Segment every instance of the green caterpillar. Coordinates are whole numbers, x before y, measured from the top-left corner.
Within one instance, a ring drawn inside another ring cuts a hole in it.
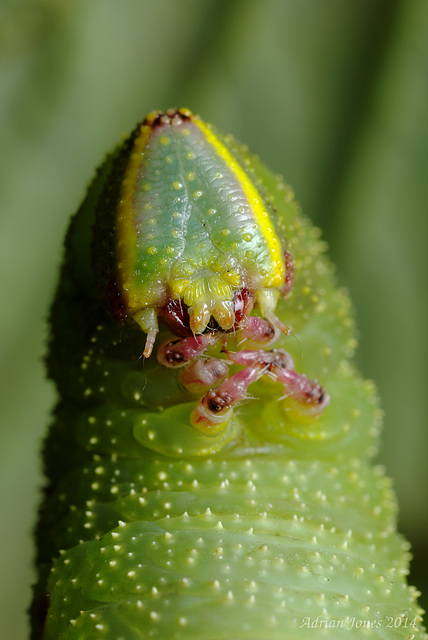
[[[381,419],[375,388],[357,374],[351,362],[356,341],[349,297],[337,287],[318,232],[301,216],[290,189],[229,136],[222,136],[186,109],[152,113],[101,166],[67,234],[65,259],[52,312],[48,368],[61,396],[43,452],[48,484],[38,527],[38,563],[40,575],[33,606],[33,639],[138,640],[149,638],[185,640],[283,640],[312,638],[425,638],[415,589],[407,585],[409,547],[396,531],[396,504],[389,480],[371,461],[376,451]]]

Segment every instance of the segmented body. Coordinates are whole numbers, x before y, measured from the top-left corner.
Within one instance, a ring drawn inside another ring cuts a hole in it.
[[[61,396],[45,449],[46,471],[51,483],[39,523],[39,563],[41,575],[35,601],[48,605],[46,621],[35,606],[34,638],[61,639],[139,640],[143,638],[207,640],[233,639],[274,640],[313,638],[317,631],[328,637],[367,638],[410,638],[423,636],[414,589],[407,586],[408,547],[395,530],[395,503],[388,479],[371,462],[376,450],[381,415],[373,385],[362,379],[350,363],[356,343],[348,295],[336,285],[317,232],[300,215],[289,188],[229,137],[223,137],[186,111],[151,115],[101,168],[69,230],[66,257],[53,310],[49,370]],[[298,341],[283,333],[271,347],[251,325],[270,327],[262,315],[291,327]],[[201,405],[210,407],[210,398],[225,406],[200,418]],[[151,336],[159,357],[140,358]],[[307,385],[314,398],[302,400]],[[182,122],[174,131],[171,123],[177,116]]]

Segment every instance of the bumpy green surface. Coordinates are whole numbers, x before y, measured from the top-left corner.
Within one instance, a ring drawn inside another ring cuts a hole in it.
[[[407,639],[424,637],[414,588],[407,586],[408,546],[396,531],[396,504],[387,477],[370,463],[376,451],[381,416],[374,386],[361,378],[350,363],[356,344],[350,301],[344,291],[337,288],[318,233],[299,214],[290,189],[240,148],[243,160],[257,187],[271,198],[295,264],[296,280],[291,296],[279,304],[278,315],[293,331],[295,337],[283,337],[278,344],[294,355],[297,370],[321,381],[331,396],[331,404],[319,419],[303,422],[278,401],[281,391],[278,385],[264,378],[250,388],[253,398],[237,409],[224,431],[212,437],[197,431],[188,420],[196,398],[181,388],[176,372],[159,367],[154,356],[145,362],[140,357],[146,336],[136,327],[120,327],[108,315],[98,297],[92,275],[90,248],[95,204],[108,172],[110,160],[102,167],[70,229],[65,262],[53,310],[49,370],[61,397],[45,447],[46,470],[50,483],[38,528],[40,581],[36,590],[34,636],[52,640],[139,640],[147,638],[188,640],[301,640],[321,637]],[[41,620],[47,593],[49,605],[46,621]],[[233,139],[224,139],[234,149]]]

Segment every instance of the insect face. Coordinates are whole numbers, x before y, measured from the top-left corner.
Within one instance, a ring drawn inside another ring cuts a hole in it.
[[[209,327],[221,331],[231,331],[250,310],[254,299],[265,316],[274,312],[280,291],[286,286],[287,270],[283,249],[271,218],[270,204],[264,200],[248,176],[242,163],[212,128],[185,109],[150,114],[132,134],[125,151],[119,154],[113,166],[110,184],[121,181],[113,196],[109,190],[101,199],[98,218],[106,219],[106,209],[112,210],[109,217],[113,217],[113,242],[110,247],[111,265],[109,277],[110,300],[113,292],[113,311],[119,319],[132,318],[148,335],[144,356],[150,355],[158,328],[158,317],[162,317],[173,333],[181,337],[202,333]]]

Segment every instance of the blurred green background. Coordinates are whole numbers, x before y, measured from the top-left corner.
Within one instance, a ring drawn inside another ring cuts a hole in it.
[[[422,0],[0,0],[0,142],[1,382],[0,477],[1,523],[0,617],[3,639],[27,639],[26,608],[29,602],[33,552],[31,539],[41,484],[40,446],[54,398],[53,386],[45,380],[42,360],[47,332],[46,317],[58,273],[63,235],[70,215],[76,210],[91,175],[105,153],[151,109],[186,106],[249,145],[275,172],[282,173],[294,188],[305,213],[323,228],[341,283],[349,287],[356,307],[361,339],[358,357],[363,374],[377,381],[386,415],[380,459],[393,477],[400,504],[400,528],[412,542],[415,556],[411,581],[427,591],[428,440],[422,408],[427,396],[427,322],[428,84],[428,1]]]

